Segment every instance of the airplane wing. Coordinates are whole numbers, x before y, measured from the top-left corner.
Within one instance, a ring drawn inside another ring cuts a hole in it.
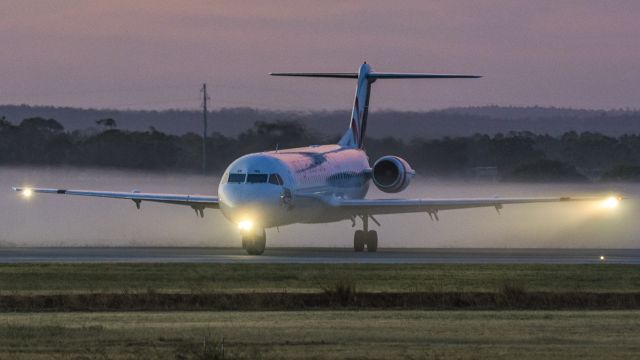
[[[431,214],[437,214],[437,211],[485,207],[493,207],[499,210],[505,205],[516,204],[548,203],[559,202],[592,201],[604,201],[606,205],[615,206],[622,198],[617,196],[607,197],[543,197],[521,198],[471,198],[449,199],[350,199],[328,198],[318,195],[306,195],[295,195],[297,196],[311,198],[323,201],[328,206],[353,215],[370,215],[424,212]]]
[[[201,217],[203,208],[208,208],[219,209],[219,197],[213,196],[175,194],[167,194],[132,192],[114,192],[86,190],[57,189],[51,188],[39,188],[13,187],[13,190],[22,194],[27,197],[31,196],[34,193],[40,193],[64,195],[70,195],[96,197],[132,200],[139,209],[142,201],[156,202],[169,204],[189,206],[200,212]]]

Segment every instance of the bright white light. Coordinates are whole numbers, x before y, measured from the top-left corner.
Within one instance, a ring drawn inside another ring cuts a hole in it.
[[[251,230],[253,226],[253,222],[250,220],[246,219],[241,221],[238,223],[238,228],[242,231],[247,231]]]
[[[30,198],[33,194],[33,193],[32,189],[28,188],[24,188],[22,191],[22,193],[23,197],[28,198]]]
[[[601,202],[601,207],[608,209],[613,209],[617,207],[619,205],[620,199],[614,196],[611,196]]]
[[[602,256],[599,257],[600,261],[604,261],[605,260],[605,256],[600,255]]]

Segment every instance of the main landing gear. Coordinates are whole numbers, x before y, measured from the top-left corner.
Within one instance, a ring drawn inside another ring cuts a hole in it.
[[[264,252],[266,244],[266,233],[264,229],[262,229],[261,232],[249,232],[242,234],[242,247],[246,250],[249,255],[260,255]]]
[[[354,234],[354,252],[362,252],[366,246],[368,252],[376,252],[378,247],[378,236],[376,230],[368,230],[368,225],[369,215],[360,216],[363,222],[363,230],[356,230]],[[380,224],[376,220],[372,218],[378,225]],[[355,218],[354,220],[354,227],[355,225]]]

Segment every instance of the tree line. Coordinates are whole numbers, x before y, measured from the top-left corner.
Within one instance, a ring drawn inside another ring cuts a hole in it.
[[[470,176],[477,167],[496,167],[499,179],[529,181],[578,181],[592,179],[627,181],[640,181],[640,134],[631,134],[614,137],[592,132],[569,132],[556,136],[526,132],[510,132],[505,134],[489,135],[477,134],[472,136],[431,139],[416,138],[406,141],[391,137],[365,139],[365,145],[372,162],[382,155],[397,155],[405,158],[421,176]],[[15,125],[0,117],[0,165],[59,165],[195,172],[201,167],[202,136],[196,134],[172,135],[158,131],[152,127],[145,131],[127,131],[119,129],[114,119],[101,119],[95,122],[100,129],[68,131],[55,119],[28,118]],[[253,127],[234,137],[213,132],[207,139],[207,168],[213,173],[221,173],[230,162],[246,153],[334,142],[338,139],[310,131],[300,122],[288,121],[256,122]]]

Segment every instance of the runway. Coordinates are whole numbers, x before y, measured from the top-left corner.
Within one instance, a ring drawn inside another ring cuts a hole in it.
[[[352,249],[344,248],[268,248],[262,256],[249,256],[241,248],[221,248],[137,247],[133,248],[127,247],[94,248],[86,247],[59,247],[57,248],[0,248],[0,263],[115,263],[119,262],[134,263],[254,263],[277,264],[282,263],[317,264],[441,264],[445,263],[458,264],[640,264],[640,249],[458,249],[430,249],[426,248],[412,249],[402,248],[390,249],[381,249],[376,253],[354,253]]]

